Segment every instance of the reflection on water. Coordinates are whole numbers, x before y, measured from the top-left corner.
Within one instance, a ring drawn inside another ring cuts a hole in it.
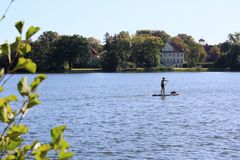
[[[43,141],[50,141],[50,135],[49,130],[54,126],[67,123],[68,127],[65,134],[66,139],[71,143],[72,149],[75,153],[74,159],[163,159],[240,159],[240,117],[239,86],[240,73],[214,73],[105,73],[83,74],[51,74],[40,88],[42,105],[35,108],[29,113],[25,120],[29,125],[31,129],[30,134],[27,138],[29,140],[37,138]],[[180,92],[180,96],[173,96],[163,98],[150,96],[153,94],[158,94],[160,89],[160,81],[163,76],[170,80],[167,86],[168,93],[173,90]],[[16,81],[22,76],[17,74],[11,81]],[[6,90],[16,87],[10,84]]]

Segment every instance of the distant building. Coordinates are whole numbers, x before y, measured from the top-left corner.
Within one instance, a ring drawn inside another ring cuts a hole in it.
[[[174,43],[170,42],[167,42],[164,47],[163,49],[162,47],[161,54],[160,63],[162,66],[173,67],[183,67],[184,61],[184,52],[183,48],[182,48]]]
[[[214,45],[210,45],[206,43],[204,39],[199,39],[199,44],[201,44],[204,48],[205,52],[207,53],[207,57],[205,59],[206,62],[213,62],[217,60],[218,56],[214,54],[211,53],[211,50]]]
[[[90,66],[93,67],[97,67],[99,65],[100,61],[100,55],[95,49],[91,48],[91,53]]]
[[[205,40],[201,38],[200,40],[199,38],[199,44],[203,45],[202,46],[206,45],[206,44]]]

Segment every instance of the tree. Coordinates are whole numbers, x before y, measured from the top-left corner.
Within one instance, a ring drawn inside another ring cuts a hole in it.
[[[197,62],[204,62],[205,58],[207,55],[207,54],[203,46],[197,43],[194,45],[196,45],[197,51],[199,55],[198,60],[197,58]]]
[[[231,48],[227,54],[226,57],[226,66],[229,67],[234,70],[239,70],[240,68],[240,44],[233,44],[231,47]]]
[[[189,46],[185,43],[183,41],[180,37],[176,36],[177,37],[173,37],[169,40],[172,42],[181,47],[184,51],[184,58],[186,62],[188,59],[188,55],[189,57],[190,51]]]
[[[137,35],[133,37],[133,44],[132,49],[134,60],[137,66],[146,67],[155,67],[159,66],[160,62],[160,52],[164,44],[163,43],[161,39],[161,38],[149,35]]]
[[[27,57],[32,59],[37,65],[38,67],[38,71],[49,71],[53,63],[54,65],[54,60],[52,59],[51,50],[51,45],[54,40],[56,40],[59,36],[57,32],[47,31],[48,32],[43,32],[43,34],[39,36],[37,40],[36,41],[31,43],[32,48],[31,52],[27,55]]]
[[[180,38],[183,43],[183,44],[187,45],[184,47],[186,48],[187,56],[186,58],[189,65],[193,67],[197,62],[203,62],[206,56],[207,56],[207,52],[206,54],[205,50],[202,45],[201,45],[194,41],[193,37],[185,34],[178,34],[178,36],[176,37]]]
[[[220,48],[217,46],[215,45],[210,49],[211,59],[216,60],[219,58],[220,54]]]
[[[56,64],[54,67],[56,69],[63,69],[66,62],[68,65],[68,69],[71,70],[74,64],[78,65],[79,66],[87,66],[88,63],[90,59],[90,55],[89,50],[90,52],[89,44],[88,40],[85,38],[81,36],[77,35],[72,35],[74,36],[60,36],[52,43],[51,47],[51,51],[53,56],[52,59],[54,60]]]
[[[100,53],[101,51],[102,53],[103,47],[101,44],[100,40],[97,39],[93,37],[88,37],[90,38],[87,38],[89,45],[89,47],[94,49],[98,52]]]
[[[230,42],[235,43],[240,43],[240,32],[236,32],[232,34],[231,32],[228,36]]]
[[[223,43],[222,42],[220,49],[220,53],[224,53],[228,52],[231,47],[231,43],[227,41]]]
[[[102,64],[103,70],[112,71],[120,70],[127,67],[127,63],[129,58],[131,54],[131,37],[128,32],[125,32],[123,31],[118,34],[113,36],[111,36],[107,33],[105,36],[105,41],[104,50],[102,57]]]
[[[164,43],[168,42],[171,37],[171,36],[164,31],[156,30],[140,30],[136,31],[136,33],[137,37],[139,35],[149,35],[161,38]]]

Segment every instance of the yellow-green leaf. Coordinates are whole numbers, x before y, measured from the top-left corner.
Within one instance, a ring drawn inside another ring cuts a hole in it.
[[[31,45],[28,43],[26,43],[25,46],[26,53],[30,52],[31,50]]]
[[[1,68],[0,71],[0,79],[4,74],[5,72],[4,68]]]
[[[3,87],[1,85],[0,87],[0,92],[2,92],[3,91]]]
[[[26,145],[26,147],[25,145],[23,149],[25,153],[29,151],[30,150],[31,150],[32,145]]]
[[[37,96],[33,94],[31,94],[29,100],[28,104],[26,109],[29,109],[36,105],[40,104],[41,103],[38,99],[38,96]]]
[[[59,160],[66,160],[73,157],[74,155],[74,153],[72,152],[66,152],[65,149],[61,149],[63,150],[60,150],[59,156]]]
[[[9,154],[9,156],[8,154],[4,160],[16,160],[17,158],[15,155],[11,154]]]
[[[24,69],[29,72],[31,73],[35,73],[36,71],[36,64],[34,62],[33,63],[31,59],[26,59],[22,57],[20,58],[19,58],[18,62],[14,70],[15,70],[15,71],[20,69]]]
[[[16,125],[18,126],[15,125],[10,128],[9,129],[7,133],[7,137],[12,138],[10,139],[15,139],[19,137],[20,135],[25,134],[28,132],[28,127],[25,125]]]
[[[39,74],[38,76],[34,78],[34,79],[31,83],[30,85],[32,92],[35,92],[38,86],[41,82],[47,78],[47,76],[43,74]]]
[[[17,96],[15,95],[10,95],[6,97],[4,97],[4,100],[6,100],[6,102],[15,101],[17,101]]]
[[[40,28],[39,27],[32,26],[30,27],[29,27],[28,31],[27,29],[26,38],[27,42],[29,39],[30,37],[31,39],[31,35],[32,36],[40,30]]]

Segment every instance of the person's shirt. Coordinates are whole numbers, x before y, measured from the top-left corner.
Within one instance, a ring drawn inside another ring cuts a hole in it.
[[[163,78],[161,81],[161,85],[165,85],[165,82],[164,84],[165,80]]]

